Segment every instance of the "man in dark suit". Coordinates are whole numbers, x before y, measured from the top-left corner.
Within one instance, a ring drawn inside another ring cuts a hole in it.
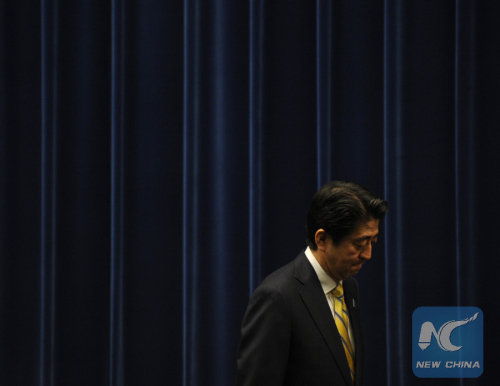
[[[387,202],[355,183],[333,181],[322,187],[314,196],[307,218],[307,240],[308,248],[300,253],[295,260],[268,276],[254,292],[249,303],[242,325],[242,335],[238,355],[237,386],[319,385],[363,385],[363,345],[359,315],[359,297],[357,281],[353,277],[361,268],[363,263],[371,258],[372,246],[377,241],[379,220],[387,213]]]

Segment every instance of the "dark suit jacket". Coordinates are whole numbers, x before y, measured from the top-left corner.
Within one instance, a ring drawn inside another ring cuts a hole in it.
[[[268,276],[254,292],[249,303],[242,325],[242,335],[238,355],[238,365],[237,386],[252,386],[305,385],[324,386],[352,385],[347,360],[335,322],[318,278],[305,253],[301,252],[295,260]],[[363,385],[363,347],[359,314],[359,294],[357,282],[353,277],[343,281],[346,303],[354,333],[356,374],[355,385]]]

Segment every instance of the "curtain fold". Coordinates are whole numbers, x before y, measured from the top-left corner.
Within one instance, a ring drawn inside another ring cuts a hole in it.
[[[317,174],[318,178],[317,185],[318,189],[326,182],[331,180],[332,172],[332,157],[331,153],[332,143],[332,95],[333,91],[332,78],[332,74],[334,71],[332,58],[334,49],[332,46],[333,32],[333,2],[317,0],[316,29],[316,43],[317,67],[316,71],[317,103],[317,132],[316,136],[317,140]]]
[[[126,198],[125,185],[126,172],[125,149],[126,95],[127,89],[125,80],[127,68],[126,61],[126,40],[128,36],[126,29],[127,17],[125,2],[117,0],[111,2],[111,96],[110,100],[111,108],[111,145],[110,178],[111,182],[110,201],[110,292],[109,298],[110,306],[110,321],[109,332],[110,336],[109,377],[109,385],[124,385],[124,319],[125,315],[124,304],[125,247],[124,242],[126,221],[125,214],[125,202]]]
[[[248,79],[249,67],[248,62],[249,10],[228,2],[216,1],[211,3],[201,2],[186,2],[185,60],[184,153],[185,170],[184,181],[184,246],[183,250],[184,270],[184,353],[185,357],[184,384],[200,384],[210,378],[214,384],[224,383],[228,374],[234,373],[234,364],[226,359],[235,356],[237,337],[239,333],[240,314],[233,311],[244,308],[236,301],[243,288],[248,295],[248,279],[242,275],[248,271],[248,240],[249,162],[247,149],[249,148],[248,119],[249,114]],[[241,44],[240,36],[245,36],[245,44]],[[210,354],[210,365],[206,360]]]
[[[264,85],[264,41],[265,37],[264,22],[264,1],[250,1],[249,16],[249,115],[248,121],[249,125],[249,213],[248,217],[249,225],[249,293],[252,293],[261,281],[262,265],[261,261],[262,251],[262,203],[263,177],[262,168],[263,164],[262,155],[263,143]]]
[[[115,0],[68,3],[55,0],[2,2],[0,13],[0,385],[233,385],[241,322],[250,295],[266,275],[292,260],[305,246],[305,216],[315,190],[331,178],[357,181],[388,200],[391,206],[372,259],[359,275],[366,354],[366,377],[372,384],[403,385],[433,384],[466,385],[494,383],[496,351],[500,338],[495,322],[500,316],[494,297],[499,243],[494,235],[500,212],[498,132],[500,93],[499,2],[378,0],[205,2],[197,0],[177,2]],[[420,306],[477,306],[484,312],[484,374],[478,379],[418,379],[412,372],[412,312]]]
[[[197,355],[197,350],[191,350],[199,338],[198,330],[200,317],[197,312],[197,307],[191,306],[197,304],[197,292],[193,291],[192,280],[199,276],[199,267],[196,260],[200,253],[198,242],[190,242],[199,238],[200,232],[197,221],[199,217],[199,197],[198,193],[199,159],[200,150],[199,115],[194,113],[200,104],[200,70],[201,62],[199,56],[200,25],[201,11],[200,2],[188,1],[185,3],[184,18],[184,133],[183,144],[184,148],[183,189],[183,235],[189,235],[189,238],[183,237],[183,319],[183,378],[183,385],[195,384],[191,379],[199,373],[199,365]]]
[[[403,151],[404,125],[402,121],[403,86],[403,76],[404,62],[403,41],[405,34],[403,27],[403,2],[386,0],[384,4],[384,197],[390,204],[391,215],[384,220],[384,239],[386,251],[385,256],[384,288],[385,324],[385,359],[387,384],[403,384],[402,374],[401,370],[408,359],[403,356],[405,343],[403,318],[394,318],[395,310],[401,310],[404,303],[403,291],[405,287],[402,265],[405,259],[404,230],[404,201],[405,193],[403,189],[404,184],[403,171],[404,162]],[[397,352],[403,354],[397,358],[392,355]],[[390,291],[391,287],[398,289]]]
[[[456,256],[457,278],[456,286],[457,304],[470,304],[474,302],[475,296],[475,286],[466,286],[468,282],[467,277],[470,275],[476,277],[475,261],[477,257],[474,250],[475,233],[478,226],[474,220],[476,209],[474,200],[476,195],[475,188],[476,184],[474,168],[475,162],[474,146],[475,142],[474,136],[475,118],[476,96],[475,83],[476,75],[475,60],[476,52],[475,48],[476,32],[476,5],[470,2],[456,1],[456,38],[455,61],[455,177],[456,207],[455,211],[456,237]]]
[[[57,240],[57,140],[58,122],[57,118],[58,82],[58,22],[57,1],[42,1],[41,6],[41,130],[41,155],[40,164],[41,186],[40,197],[41,201],[40,248],[40,300],[39,331],[40,343],[39,376],[40,384],[54,385],[55,331],[56,292],[55,290],[57,254],[56,250]]]

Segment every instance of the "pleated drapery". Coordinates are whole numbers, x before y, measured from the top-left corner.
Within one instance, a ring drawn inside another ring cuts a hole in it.
[[[147,1],[75,2],[22,0],[2,3],[0,17],[0,385],[233,385],[240,325],[250,294],[267,274],[293,259],[305,245],[305,215],[316,188],[332,179],[354,180],[386,198],[391,206],[372,259],[359,275],[366,354],[366,378],[371,385],[448,384],[452,385],[495,384],[498,309],[495,288],[499,243],[495,234],[499,214],[500,154],[497,150],[500,92],[499,3],[466,1],[343,0],[291,1]],[[484,314],[484,372],[479,379],[419,379],[412,373],[412,312],[420,306],[479,306]]]

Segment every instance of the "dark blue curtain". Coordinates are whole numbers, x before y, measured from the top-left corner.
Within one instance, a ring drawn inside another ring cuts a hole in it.
[[[500,2],[404,0],[282,1],[123,1],[0,0],[0,385],[233,385],[240,324],[251,292],[267,274],[294,258],[305,245],[305,217],[312,195],[326,180],[351,179],[384,196],[391,205],[374,258],[360,273],[367,385],[495,385],[500,313],[496,293],[500,245],[497,228],[500,211],[499,135],[500,107]],[[412,312],[420,306],[476,306],[484,312],[484,374],[478,379],[419,379],[412,373]]]

